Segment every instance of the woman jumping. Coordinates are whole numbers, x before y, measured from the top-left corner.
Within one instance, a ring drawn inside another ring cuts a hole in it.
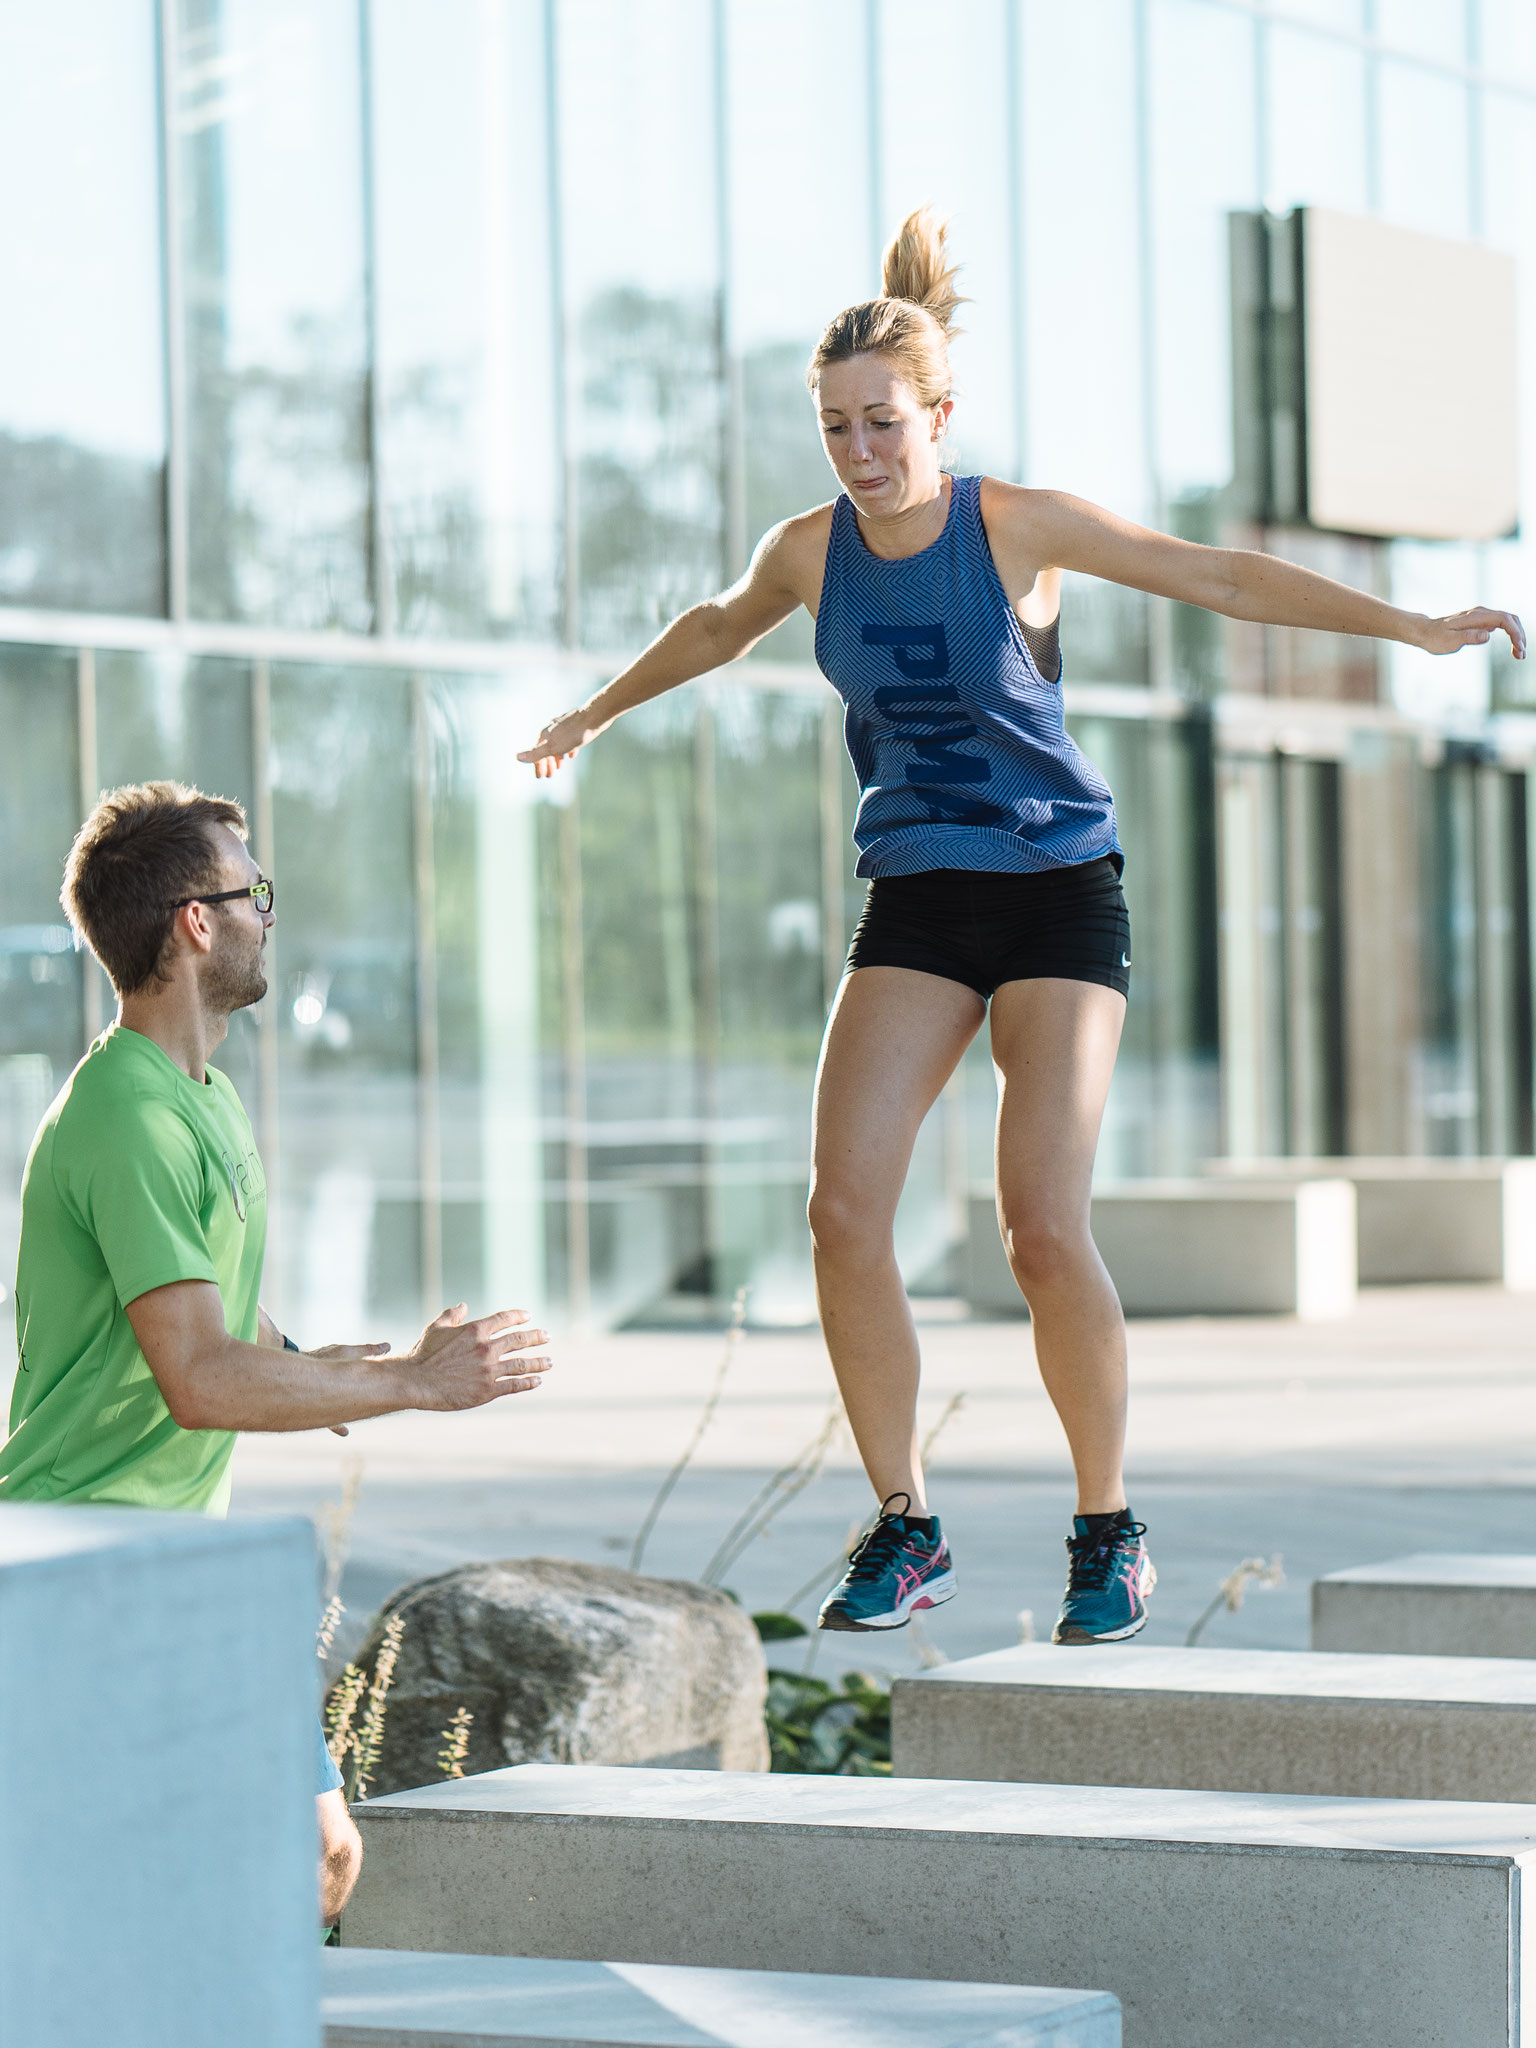
[[[1056,1643],[1115,1641],[1140,1631],[1155,1574],[1123,1487],[1127,1347],[1120,1303],[1088,1229],[1092,1164],[1126,1009],[1131,949],[1111,791],[1065,732],[1057,627],[1062,571],[1073,570],[1240,620],[1380,637],[1447,654],[1503,631],[1523,657],[1524,631],[1514,615],[1482,608],[1430,620],[1261,553],[1186,544],[1062,493],[943,472],[941,461],[952,406],[947,344],[957,299],[942,227],[926,208],[908,218],[884,256],[882,297],[844,310],[826,327],[806,373],[839,496],[769,531],[738,584],[681,615],[641,656],[581,707],[553,720],[520,758],[545,777],[626,711],[744,654],[803,604],[816,623],[816,662],[846,704],[845,737],[862,792],[853,833],[869,891],[829,1020],[816,1083],[810,1216],[820,1320],[852,1430],[882,1513],[820,1611],[822,1629],[887,1630],[954,1595],[956,1575],[937,1517],[928,1511],[914,1425],[920,1350],[892,1246],[894,1217],[919,1126],[990,1012],[991,1050],[1001,1080],[995,1163],[999,1224],[1013,1274],[1030,1308],[1038,1367],[1069,1441],[1079,1491]]]

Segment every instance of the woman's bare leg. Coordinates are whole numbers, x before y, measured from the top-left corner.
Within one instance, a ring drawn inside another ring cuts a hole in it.
[[[1068,1437],[1077,1477],[1079,1514],[1113,1512],[1126,1506],[1122,1468],[1126,1407],[1126,1353],[1123,1315],[1114,1288],[1089,1231],[1089,1205],[1093,1161],[1126,1009],[1124,997],[1106,987],[1070,980],[1042,978],[1007,983],[996,992],[992,1006],[992,1047],[1001,1078],[996,1163],[1000,1229],[1014,1275],[1029,1304],[1039,1371]]]
[[[916,1334],[894,1253],[893,1222],[918,1128],[986,1016],[982,999],[961,983],[907,969],[869,966],[847,975],[835,1001],[822,1050],[815,1095],[810,1216],[818,1300],[823,1331],[857,1446],[878,1500],[908,1493],[914,1515],[927,1513],[914,1424],[920,1359]]]

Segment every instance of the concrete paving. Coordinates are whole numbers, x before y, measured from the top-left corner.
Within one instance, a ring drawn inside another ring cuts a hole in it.
[[[892,1694],[893,1763],[898,1776],[1148,1786],[1378,1798],[1524,1802],[1536,1791],[1536,1662],[1503,1659],[1166,1648],[1127,1643],[1083,1650],[1039,1645],[1012,1648],[899,1679]]]
[[[1058,2048],[1121,2048],[1119,2003],[1107,1994],[1066,1990],[735,1970],[342,1949],[323,1955],[325,2048],[515,2048],[791,2048]]]
[[[1520,2048],[1522,1886],[1536,1865],[1536,1807],[1247,1796],[1202,1792],[633,1770],[531,1765],[392,1796],[357,1809],[365,1846],[363,1876],[342,1928],[346,1945],[1016,1983],[1044,1977],[1107,1989],[1122,2001],[1127,2040],[1147,2048]]]
[[[1525,1551],[1536,1527],[1536,1302],[1491,1286],[1367,1290],[1352,1319],[1326,1325],[1257,1317],[1133,1322],[1130,1487],[1161,1575],[1143,1642],[1177,1644],[1239,1559],[1284,1553],[1287,1584],[1216,1615],[1202,1639],[1214,1647],[1308,1647],[1308,1581],[1325,1573],[1418,1551]],[[349,1461],[361,1459],[363,1477],[342,1593],[349,1607],[338,1646],[355,1643],[368,1616],[398,1583],[475,1558],[548,1554],[622,1564],[663,1476],[691,1438],[723,1350],[719,1333],[655,1333],[565,1339],[555,1330],[557,1370],[541,1391],[462,1416],[411,1414],[357,1426],[346,1444],[326,1433],[243,1438],[236,1460],[235,1512],[320,1512],[339,1498]],[[1065,1441],[1034,1370],[1028,1324],[968,1322],[951,1303],[918,1304],[926,1373],[919,1414],[926,1430],[963,1394],[931,1457],[931,1493],[956,1550],[960,1597],[896,1638],[840,1636],[815,1648],[819,1669],[913,1670],[923,1654],[970,1656],[1019,1640],[1021,1608],[1047,1636],[1061,1590],[1072,1494]],[[751,1330],[729,1372],[714,1420],[655,1528],[643,1568],[696,1577],[759,1487],[818,1437],[834,1387],[817,1332]],[[809,1617],[842,1543],[872,1503],[845,1429],[836,1432],[824,1467],[723,1576],[751,1609],[777,1607],[811,1580],[797,1612]],[[804,1653],[790,1642],[774,1658],[795,1665]],[[339,1333],[300,1331],[316,1343]]]
[[[1333,1573],[1312,1583],[1312,1648],[1322,1650],[1536,1659],[1536,1554],[1422,1554]]]

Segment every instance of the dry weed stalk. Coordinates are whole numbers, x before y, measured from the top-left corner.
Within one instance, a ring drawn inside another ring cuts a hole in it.
[[[743,1338],[750,1287],[744,1285],[737,1290],[723,1352],[710,1390],[689,1443],[662,1483],[634,1539],[628,1562],[629,1570],[638,1571],[648,1542],[665,1503],[695,1454],[716,1412],[727,1376]]]
[[[470,1732],[474,1717],[472,1712],[461,1705],[456,1711],[447,1727],[443,1731],[443,1746],[436,1757],[440,1768],[446,1778],[462,1778],[464,1774],[464,1762],[467,1755]]]
[[[365,1800],[382,1753],[387,1697],[392,1684],[405,1624],[403,1616],[396,1614],[386,1622],[367,1693],[367,1705],[355,1744],[355,1778],[352,1798]]]
[[[322,1551],[326,1564],[324,1592],[327,1610],[337,1598],[350,1540],[350,1532],[363,1478],[364,1460],[355,1452],[342,1460],[342,1489],[340,1501],[324,1503],[317,1518]]]
[[[329,1656],[340,1619],[346,1610],[338,1594],[332,1596],[326,1606],[317,1631],[316,1644],[316,1656],[323,1663]]]
[[[346,1777],[346,1760],[349,1750],[356,1746],[353,1724],[366,1684],[365,1675],[355,1663],[348,1663],[342,1672],[326,1706],[325,1715],[327,1745],[338,1769]]]
[[[704,1585],[719,1585],[722,1575],[764,1531],[781,1510],[819,1474],[844,1415],[840,1396],[833,1397],[821,1428],[794,1460],[767,1481],[729,1530],[699,1576]]]
[[[1195,1647],[1206,1626],[1222,1606],[1234,1613],[1240,1610],[1248,1586],[1252,1584],[1263,1590],[1269,1590],[1285,1584],[1282,1555],[1277,1552],[1272,1560],[1257,1558],[1245,1559],[1220,1583],[1215,1597],[1197,1619],[1186,1637],[1186,1647]]]

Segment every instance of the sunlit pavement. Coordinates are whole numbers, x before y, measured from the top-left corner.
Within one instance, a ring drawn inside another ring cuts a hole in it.
[[[1308,1580],[1320,1572],[1418,1549],[1536,1550],[1536,1299],[1491,1288],[1413,1288],[1369,1291],[1351,1320],[1322,1325],[1256,1318],[1145,1321],[1132,1325],[1131,1501],[1145,1521],[1161,1578],[1145,1640],[1177,1643],[1240,1558],[1283,1552],[1288,1583],[1214,1619],[1205,1637],[1212,1645],[1304,1647]],[[347,1443],[327,1434],[243,1439],[236,1461],[235,1512],[316,1511],[339,1495],[348,1459],[363,1461],[345,1585],[347,1645],[383,1596],[401,1581],[478,1557],[548,1554],[622,1564],[661,1478],[689,1441],[722,1357],[723,1336],[688,1332],[564,1339],[554,1347],[559,1369],[541,1391],[465,1416],[407,1415],[356,1426]],[[1060,1590],[1071,1486],[1063,1436],[1034,1373],[1028,1323],[971,1323],[944,1303],[920,1312],[926,1365],[921,1426],[931,1428],[957,1393],[966,1399],[945,1424],[931,1458],[931,1493],[956,1549],[961,1593],[923,1628],[927,1645],[953,1658],[1019,1639],[1021,1608],[1047,1633]],[[831,1375],[816,1332],[749,1331],[734,1358],[712,1423],[649,1541],[645,1569],[696,1577],[761,1484],[804,1452],[828,1419]],[[750,1608],[779,1607],[831,1559],[870,1500],[845,1430],[838,1431],[822,1471],[722,1576]],[[838,1637],[817,1653],[829,1668],[910,1669],[924,1646],[911,1629],[887,1639]],[[798,1644],[775,1654],[798,1662]]]

